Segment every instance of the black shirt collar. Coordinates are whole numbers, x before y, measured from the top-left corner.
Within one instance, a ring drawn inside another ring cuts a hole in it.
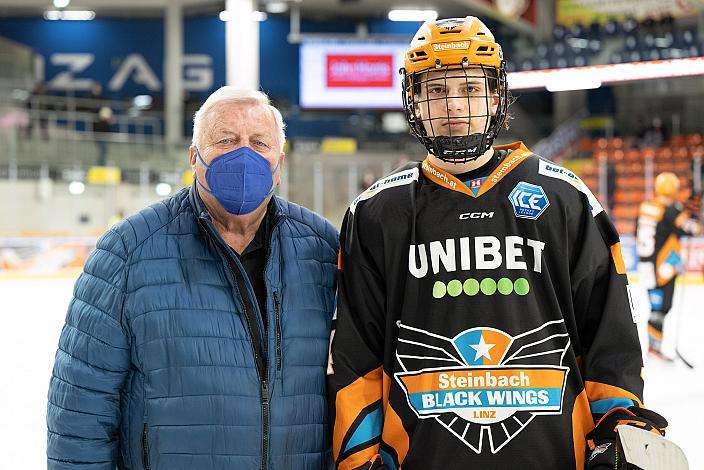
[[[268,204],[266,212],[255,235],[255,236],[249,244],[240,255],[242,257],[265,247],[268,241],[269,235],[271,231],[272,221],[273,219],[272,214],[275,209],[271,206],[276,204],[273,197]]]

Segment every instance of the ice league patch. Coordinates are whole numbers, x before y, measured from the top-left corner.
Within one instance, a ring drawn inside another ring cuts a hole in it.
[[[570,341],[562,319],[546,323],[534,329],[515,336],[491,327],[476,327],[461,332],[452,339],[400,323],[397,357],[403,371],[393,374],[405,393],[409,406],[420,419],[435,419],[452,435],[479,455],[487,445],[492,453],[497,453],[525,428],[536,416],[562,413],[563,399],[569,368],[561,364]],[[539,364],[534,360],[540,356]]]
[[[513,206],[515,216],[521,218],[536,220],[546,209],[550,204],[546,194],[541,186],[523,182],[519,182],[511,192],[509,196],[509,200]]]

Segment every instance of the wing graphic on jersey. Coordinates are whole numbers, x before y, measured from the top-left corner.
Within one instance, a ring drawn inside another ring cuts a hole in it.
[[[514,337],[511,346],[507,352],[504,364],[549,364],[557,366],[561,365],[564,354],[566,351],[570,341],[569,337],[564,328],[564,320],[560,320],[547,323],[538,328]]]
[[[444,337],[402,324],[399,324],[400,332],[397,345],[397,357],[404,370],[418,370],[423,368],[432,367],[462,366],[464,363],[453,346],[452,340]]]
[[[535,329],[513,336],[492,327],[476,327],[461,332],[452,339],[400,323],[397,359],[403,371],[393,375],[406,394],[409,406],[420,419],[433,419],[476,453],[481,453],[487,441],[491,453],[497,453],[527,426],[538,414],[560,414],[568,369],[561,364],[570,342],[563,320],[546,323]]]
[[[453,417],[447,414],[436,417],[436,420],[476,453],[481,453],[482,445],[485,434],[490,446],[491,452],[496,453],[514,437],[522,431],[532,420],[536,415],[529,412],[517,412],[512,417],[497,424],[487,425],[482,425],[471,422],[457,416]]]

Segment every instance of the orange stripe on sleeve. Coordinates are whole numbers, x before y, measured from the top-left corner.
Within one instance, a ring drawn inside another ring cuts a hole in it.
[[[389,405],[385,410],[384,423],[382,436],[382,440],[387,444],[393,448],[396,452],[400,466],[402,466],[409,449],[409,437],[404,427],[400,418],[393,408]]]
[[[663,333],[652,326],[653,325],[648,324],[647,329],[649,334],[655,337],[656,340],[662,341],[663,339]]]
[[[589,381],[585,381],[585,389],[589,402],[593,402],[599,400],[613,398],[626,398],[634,400],[640,406],[642,406],[642,402],[637,396],[630,392],[619,387],[598,382]]]
[[[611,254],[618,274],[626,274],[626,269],[622,254],[622,248],[620,242],[618,242],[610,246]]]
[[[378,367],[337,392],[335,404],[335,420],[333,432],[333,452],[336,462],[341,452],[343,441],[348,431],[361,412],[371,404],[382,399],[382,366]],[[355,468],[346,466],[349,461],[357,462],[357,458],[366,458],[355,466],[359,466],[374,455],[378,449],[378,445],[356,453],[345,459],[343,467],[341,462],[340,468]]]

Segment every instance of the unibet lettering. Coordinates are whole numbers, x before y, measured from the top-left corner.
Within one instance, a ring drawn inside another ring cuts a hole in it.
[[[502,239],[492,236],[478,236],[476,237],[462,237],[458,239],[447,239],[443,241],[432,241],[426,244],[410,245],[408,267],[411,274],[417,278],[422,278],[428,274],[430,268],[435,275],[442,270],[449,273],[459,270],[466,271],[474,269],[494,270],[503,265],[510,270],[529,270],[528,262],[524,259],[524,246],[528,252],[532,252],[532,262],[529,268],[540,274],[542,267],[542,254],[545,247],[544,242],[516,236],[507,236]]]

